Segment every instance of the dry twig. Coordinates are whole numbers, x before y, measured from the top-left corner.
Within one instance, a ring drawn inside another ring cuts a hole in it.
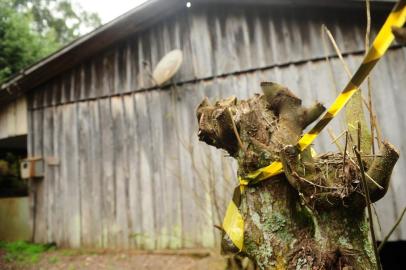
[[[380,244],[378,248],[378,252],[380,252],[382,249],[384,245],[388,240],[397,227],[400,223],[401,222],[406,211],[406,207],[405,207],[402,212],[401,214],[398,218],[396,222],[390,231],[385,237],[384,239]]]
[[[378,270],[381,270],[382,268],[379,255],[378,250],[376,243],[376,239],[375,234],[373,221],[372,217],[371,202],[368,188],[365,177],[365,172],[361,157],[359,150],[358,152],[356,145],[355,147],[354,145],[353,150],[357,158],[358,163],[361,171],[361,179],[362,185],[364,190],[368,213],[368,217],[373,245],[378,268]]]
[[[242,142],[237,129],[236,125],[234,121],[233,116],[230,110],[227,107],[227,111],[230,117],[232,123],[233,131],[236,137],[238,142],[241,149],[241,150],[245,151],[245,148]]]

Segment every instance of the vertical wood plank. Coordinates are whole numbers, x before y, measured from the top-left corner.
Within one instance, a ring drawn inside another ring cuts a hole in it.
[[[34,242],[47,242],[47,210],[46,189],[44,181],[32,181],[31,184],[33,188],[34,195],[33,206],[35,227],[34,232]],[[32,153],[33,157],[43,157],[43,124],[44,114],[42,110],[36,110],[32,111],[33,115],[33,144]]]
[[[156,232],[156,225],[154,209],[155,209],[154,203],[153,182],[153,173],[152,160],[155,158],[152,154],[152,148],[150,124],[149,114],[149,110],[147,102],[146,95],[140,94],[134,95],[136,103],[137,131],[137,136],[139,139],[140,154],[139,158],[140,172],[140,187],[141,195],[140,202],[142,206],[142,231],[140,237],[140,244],[141,248],[152,249],[155,247]]]
[[[188,12],[185,11],[179,15],[176,19],[174,26],[171,28],[172,32],[171,36],[173,36],[174,48],[178,48],[182,50],[184,56],[183,63],[177,75],[178,77],[184,80],[188,80],[193,79],[197,77],[197,73],[193,65],[193,54],[191,42],[190,37],[190,24]]]
[[[53,117],[53,108],[45,108],[44,111],[43,136],[44,144],[43,148],[44,170],[44,175],[45,175],[43,184],[45,191],[46,205],[45,218],[47,223],[46,226],[47,230],[46,231],[47,236],[46,237],[48,242],[55,241],[54,227],[55,225],[55,216],[56,212],[55,205],[55,187],[54,165],[52,164],[53,154],[53,133],[54,129],[53,124],[54,124]]]
[[[103,233],[103,246],[108,247],[116,247],[117,245],[116,237],[118,229],[116,225],[116,185],[114,171],[114,160],[115,156],[114,151],[114,143],[113,122],[111,112],[111,108],[110,99],[101,99],[99,102],[99,108],[102,131],[102,145],[101,143],[102,151],[102,195],[103,198],[102,203],[102,211]]]
[[[29,132],[27,135],[27,157],[30,157],[34,155],[34,136],[35,132],[34,127],[35,120],[33,111],[30,109],[28,109],[27,122]],[[34,187],[32,182],[29,182],[28,185],[29,208],[29,218],[30,226],[32,230],[31,235],[32,240],[35,241],[35,231],[34,224],[35,220],[34,209],[34,201],[35,187]],[[28,107],[31,108],[33,100],[32,101],[32,98],[28,100]]]
[[[55,208],[54,217],[54,226],[53,226],[55,241],[59,247],[61,245],[68,244],[64,240],[64,229],[65,231],[64,222],[66,205],[65,204],[66,191],[64,188],[64,179],[62,175],[62,171],[61,167],[63,167],[62,161],[63,137],[63,127],[62,108],[58,106],[53,108],[53,125],[54,129],[53,136],[53,142],[54,148],[53,154],[55,158],[54,177],[54,187],[55,197],[54,204]]]
[[[62,173],[63,175],[63,180],[64,192],[66,192],[65,211],[66,215],[64,219],[65,231],[65,239],[70,247],[79,247],[81,244],[81,200],[80,193],[81,183],[79,179],[79,172],[78,125],[77,104],[69,104],[67,105],[63,105],[63,112],[62,116],[63,120],[63,142],[64,146],[61,160],[63,167]]]
[[[127,160],[126,160],[128,168],[128,210],[128,222],[129,244],[131,248],[140,248],[140,235],[142,231],[142,206],[140,202],[141,200],[140,178],[139,149],[139,139],[137,131],[138,124],[136,120],[134,95],[127,95],[123,97],[124,101],[124,108],[126,132],[125,131],[126,138],[125,138],[127,149]]]
[[[115,85],[114,84],[114,72],[115,54],[113,50],[108,51],[102,55],[102,65],[100,68],[102,73],[102,78],[101,79],[103,83],[101,88],[100,88],[98,92],[100,93],[99,96],[101,95],[105,96],[114,93],[114,89]]]
[[[122,97],[113,97],[111,100],[111,108],[113,124],[113,136],[114,140],[113,142],[115,155],[114,164],[116,188],[115,195],[116,200],[115,204],[116,220],[116,224],[118,228],[117,235],[117,245],[121,247],[128,247],[129,243],[128,218],[127,214],[128,204],[128,196],[129,174],[127,164],[127,151],[128,147],[125,134],[127,130],[125,125],[124,112],[124,106]]]
[[[178,124],[176,121],[177,113],[177,109],[173,100],[175,98],[173,95],[173,91],[162,91],[160,94],[160,103],[162,118],[162,130],[163,156],[166,157],[162,159],[163,172],[161,184],[163,189],[163,195],[165,211],[166,215],[165,216],[167,227],[168,243],[166,244],[168,248],[182,248],[182,222],[181,199],[181,181],[182,179],[179,170],[179,149]]]
[[[193,66],[197,77],[204,77],[212,75],[212,65],[211,61],[210,52],[212,50],[210,40],[208,37],[210,37],[209,30],[205,14],[200,12],[194,14],[194,16],[189,17],[191,29],[189,33],[192,52]],[[202,36],[206,37],[208,38],[202,38]]]
[[[168,247],[168,222],[167,218],[171,213],[166,210],[167,208],[165,204],[165,191],[163,187],[165,179],[163,159],[164,155],[163,146],[163,139],[164,135],[162,127],[162,112],[160,100],[160,91],[151,91],[147,96],[147,103],[149,108],[149,117],[151,134],[152,150],[152,157],[151,161],[152,165],[152,182],[153,184],[152,189],[154,201],[154,207],[155,216],[154,214],[156,229],[156,248],[161,249]]]
[[[182,223],[183,247],[188,248],[193,247],[198,243],[202,233],[199,227],[199,217],[201,213],[198,208],[198,204],[201,204],[196,180],[191,169],[192,168],[191,151],[188,147],[190,143],[192,128],[193,130],[190,119],[196,115],[190,113],[190,101],[186,99],[186,93],[192,90],[185,87],[181,88],[176,90],[172,89],[174,97],[173,98],[174,105],[177,109],[176,122],[177,120],[178,139],[180,167],[179,168],[180,175],[181,201]]]
[[[27,134],[28,130],[27,117],[27,101],[25,96],[20,98],[16,101],[16,135],[23,135]]]
[[[81,209],[80,213],[81,225],[81,245],[87,247],[91,247],[94,241],[93,234],[93,226],[95,225],[93,213],[94,213],[93,204],[92,204],[94,196],[92,187],[91,174],[93,171],[90,153],[90,148],[92,144],[91,131],[90,133],[91,125],[90,121],[89,102],[80,102],[78,105],[78,136],[79,150],[78,154],[79,166],[79,179],[80,185]]]
[[[91,181],[91,212],[92,210],[91,219],[91,245],[98,247],[103,247],[103,225],[104,227],[103,218],[103,203],[105,199],[103,192],[103,185],[102,168],[103,164],[102,145],[102,131],[104,127],[101,126],[101,115],[99,109],[99,103],[96,101],[89,102],[90,126],[90,138],[91,142],[88,147],[90,147],[90,170],[89,168],[90,173],[88,181]],[[92,84],[95,82],[92,79]]]

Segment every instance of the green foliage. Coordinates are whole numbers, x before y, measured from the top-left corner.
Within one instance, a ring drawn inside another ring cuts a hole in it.
[[[35,29],[41,36],[45,36],[51,32],[55,35],[56,40],[61,44],[64,44],[71,41],[80,35],[80,28],[94,28],[100,25],[101,23],[100,19],[96,13],[90,13],[85,11],[78,5],[74,5],[71,0],[9,0],[15,9],[31,16],[33,21],[33,25]]]
[[[13,74],[23,69],[56,50],[65,44],[75,39],[80,35],[80,31],[85,29],[94,28],[100,24],[100,18],[94,13],[89,13],[84,11],[79,7],[74,7],[70,0],[0,0],[0,83],[4,81]]]
[[[18,71],[32,63],[39,58],[45,55],[56,48],[56,43],[48,42],[31,31],[30,26],[30,18],[23,14],[16,12],[7,0],[0,0],[0,82],[12,74]]]
[[[34,263],[38,262],[41,254],[53,248],[53,246],[51,245],[34,244],[23,241],[18,241],[14,242],[0,242],[0,249],[3,249],[6,253],[4,259],[9,262],[30,263]]]

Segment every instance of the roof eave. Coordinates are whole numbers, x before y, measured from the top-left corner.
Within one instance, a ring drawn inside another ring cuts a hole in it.
[[[0,105],[7,103],[26,93],[28,91],[42,84],[48,80],[91,57],[112,45],[116,42],[136,32],[142,31],[151,25],[169,16],[181,8],[186,8],[184,0],[150,0],[142,5],[133,9],[119,17],[71,43],[54,53],[22,71],[0,86]],[[263,5],[290,6],[295,7],[300,6],[357,7],[364,5],[363,0],[345,0],[337,1],[315,0],[195,0],[191,2],[193,6],[200,4],[218,4]],[[374,1],[373,7],[377,9],[383,8],[388,10],[394,3],[379,1]]]

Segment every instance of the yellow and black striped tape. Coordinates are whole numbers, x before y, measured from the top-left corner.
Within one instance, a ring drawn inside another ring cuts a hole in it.
[[[341,110],[347,103],[353,95],[359,88],[362,83],[376,64],[385,53],[394,39],[392,32],[392,26],[402,27],[406,20],[406,0],[400,0],[395,6],[389,15],[360,66],[349,82],[324,115],[310,131],[304,134],[298,142],[297,147],[302,151],[309,147],[315,139],[328,124]],[[240,183],[239,188],[235,188],[233,199],[228,206],[223,223],[223,228],[235,245],[242,251],[244,236],[244,223],[243,218],[238,209],[240,202],[241,193],[248,184],[258,182],[279,174],[283,172],[282,162],[273,162],[272,164],[249,174],[245,179],[239,179]]]

